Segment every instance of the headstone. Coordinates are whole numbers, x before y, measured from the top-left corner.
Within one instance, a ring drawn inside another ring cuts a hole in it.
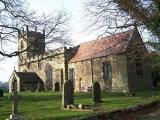
[[[0,97],[3,97],[4,93],[2,89],[0,89]]]
[[[101,90],[99,82],[95,82],[93,86],[93,97],[94,103],[101,103],[102,102],[101,97]]]
[[[13,96],[10,96],[10,98],[13,102],[12,103],[12,114],[17,114],[18,112],[18,105],[19,97],[17,91],[16,93],[15,91]]]
[[[10,98],[12,101],[12,114],[11,114],[9,119],[5,119],[8,120],[23,120],[23,117],[22,116],[18,114],[18,102],[20,98],[18,95],[16,83],[14,81],[13,85],[13,89],[12,92],[13,90],[13,95],[10,96]]]
[[[64,109],[65,107],[66,109],[67,105],[71,105],[74,104],[74,91],[73,82],[69,80],[67,80],[64,84],[62,94],[62,103]]]
[[[83,104],[79,104],[78,107],[79,109],[83,109],[84,107],[84,105]]]
[[[60,87],[59,82],[56,82],[55,85],[55,91],[60,91]]]
[[[13,95],[10,96],[10,98],[13,102],[12,103],[12,114],[17,114],[18,110],[18,104],[19,96],[18,95],[16,82],[14,82],[13,85]]]
[[[66,109],[67,107],[68,111],[70,109],[70,105],[67,105]]]

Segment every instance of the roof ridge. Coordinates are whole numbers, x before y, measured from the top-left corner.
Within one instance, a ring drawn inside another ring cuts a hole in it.
[[[133,32],[137,29],[134,28],[129,30],[121,32],[120,32],[113,34],[103,37],[102,37],[99,39],[95,39],[78,44],[80,45],[93,42],[102,40],[106,40],[112,37],[114,37],[121,34],[126,34],[132,32]]]
[[[114,34],[110,36],[107,36],[97,40],[94,40],[90,41],[80,44],[78,48],[77,49],[76,53],[72,57],[70,60],[70,62],[74,62],[81,61],[89,59],[97,58],[99,57],[111,55],[119,53],[124,53],[130,40],[130,36],[131,38],[134,33],[135,33],[135,29],[132,29],[127,31]]]

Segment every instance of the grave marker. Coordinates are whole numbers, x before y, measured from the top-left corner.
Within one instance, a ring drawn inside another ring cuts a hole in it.
[[[18,114],[18,102],[20,98],[20,96],[18,96],[17,88],[16,83],[14,80],[13,86],[13,90],[11,91],[13,91],[13,95],[10,96],[10,100],[12,100],[12,114],[11,114],[9,119],[5,119],[8,120],[23,120],[23,117]]]
[[[73,82],[69,80],[67,80],[64,84],[63,88],[62,97],[62,102],[63,108],[66,108],[68,104],[69,105],[73,105],[74,103],[74,91]]]
[[[93,99],[94,103],[101,103],[102,102],[101,97],[101,90],[99,82],[95,82],[93,86]]]

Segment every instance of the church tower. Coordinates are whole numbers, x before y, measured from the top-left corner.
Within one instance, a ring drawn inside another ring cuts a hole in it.
[[[21,32],[22,33],[18,35],[18,49],[21,53],[22,52],[19,56],[19,63],[22,62],[22,63],[26,61],[26,59],[31,58],[38,55],[43,54],[45,51],[45,32],[43,29],[43,33],[39,32],[38,33],[36,28],[35,27],[35,31],[30,30],[29,31],[28,26],[26,26],[26,30],[22,29],[24,30]]]

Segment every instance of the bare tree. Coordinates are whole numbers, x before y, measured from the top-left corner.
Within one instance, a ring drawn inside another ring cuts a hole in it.
[[[29,9],[26,5],[27,5],[24,1],[20,0],[0,0],[0,57],[2,58],[7,57],[11,57],[16,56],[22,53],[27,50],[30,46],[27,46],[29,47],[25,49],[20,51],[18,50],[10,51],[7,46],[13,45],[11,44],[13,43],[17,43],[18,41],[18,37],[20,36],[24,38],[28,42],[23,33],[24,31],[24,26],[27,26],[32,29],[37,29],[37,28],[42,31],[44,28],[45,30],[45,39],[47,39],[46,44],[53,43],[59,43],[63,45],[67,45],[71,43],[70,42],[68,32],[69,32],[67,24],[68,20],[68,16],[67,15],[64,11],[60,11],[56,13],[52,14],[53,13],[47,14],[49,15],[44,14],[41,16],[37,16],[35,12],[30,10]],[[32,43],[30,44],[34,44],[36,43]]]
[[[154,44],[158,46],[160,41],[160,1],[158,0],[89,0],[86,7],[87,9],[87,18],[90,24],[89,24],[88,28],[90,29],[90,28],[99,33],[99,37],[102,37],[107,34],[113,34],[119,32],[129,30],[127,29],[139,28],[140,32],[140,34],[144,32],[145,31],[149,31],[148,34],[150,34],[151,41],[157,40]],[[131,64],[135,63],[138,71],[142,70],[141,69],[141,62],[146,65],[148,64],[148,57],[153,55],[155,54],[151,54],[145,49],[146,47],[143,41],[139,42],[140,41],[135,41],[134,39],[140,38],[139,34],[135,34],[132,39],[134,41],[131,46],[128,47],[127,56],[129,59]],[[148,49],[152,50],[152,46]],[[116,46],[114,45],[111,47],[113,48]]]
[[[136,25],[146,29],[147,28],[153,35],[158,37],[159,39],[160,37],[160,4],[159,0],[90,0],[87,5],[87,11],[89,12],[86,14],[90,16],[89,19],[91,22],[91,23],[89,27],[94,27],[94,29],[97,29],[101,31],[103,36],[103,34],[116,32],[120,30],[131,28]]]

